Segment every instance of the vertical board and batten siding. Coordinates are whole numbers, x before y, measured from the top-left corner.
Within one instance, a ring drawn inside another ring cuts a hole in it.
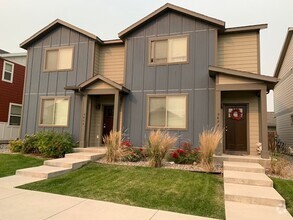
[[[122,84],[124,83],[124,69],[125,55],[125,51],[124,44],[120,44],[122,45],[107,45],[98,47],[95,60],[95,74],[99,74],[104,76],[109,79],[117,83]]]
[[[32,134],[36,132],[44,130],[67,131],[72,134],[77,141],[79,139],[81,112],[81,96],[71,91],[64,90],[64,86],[76,86],[93,76],[94,60],[94,52],[95,42],[86,36],[64,26],[59,26],[42,38],[28,48],[27,73],[25,85],[24,103],[23,118],[21,132],[21,137],[23,138],[25,134]],[[40,127],[39,124],[40,96],[70,96],[69,119],[69,126],[64,128],[52,127]],[[44,72],[44,61],[45,49],[57,47],[61,47],[64,46],[73,46],[73,67],[71,71]]]
[[[293,66],[293,38],[292,36],[286,52],[282,65],[279,72],[278,78],[281,79],[291,70],[292,70]]]
[[[241,33],[225,34],[219,35],[218,40],[218,66],[238,70],[246,71],[254,73],[259,74],[260,70],[259,69],[259,32],[250,32],[248,33]]]
[[[248,142],[250,150],[250,155],[257,155],[257,148],[256,144],[261,141],[260,140],[260,136],[259,117],[260,113],[259,112],[259,105],[258,98],[255,93],[256,92],[240,92],[240,91],[236,93],[226,92],[222,92],[222,103],[227,104],[237,103],[235,104],[243,103],[247,103],[248,105],[248,121],[247,126],[248,128],[249,142]]]
[[[214,79],[210,78],[208,68],[209,65],[215,65],[215,58],[217,30],[216,28],[193,18],[182,15],[175,12],[166,12],[138,29],[126,38],[126,67],[125,86],[132,91],[129,95],[125,96],[124,105],[123,128],[130,139],[134,144],[139,145],[144,144],[147,136],[150,130],[146,128],[147,124],[146,120],[147,116],[147,95],[152,94],[187,94],[187,130],[170,130],[171,133],[179,135],[181,140],[189,140],[196,145],[198,144],[198,135],[204,129],[214,125],[214,92],[215,84]],[[188,63],[151,66],[149,63],[149,39],[154,37],[184,35],[189,36],[188,53]]]

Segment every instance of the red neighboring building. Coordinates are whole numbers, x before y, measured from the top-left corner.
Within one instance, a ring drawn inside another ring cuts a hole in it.
[[[19,137],[19,133],[21,118],[22,101],[23,97],[23,92],[25,73],[25,66],[23,66],[14,62],[9,61],[0,57],[0,143],[15,139]]]

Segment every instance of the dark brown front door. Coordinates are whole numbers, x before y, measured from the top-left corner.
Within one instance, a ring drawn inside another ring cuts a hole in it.
[[[225,125],[225,152],[228,153],[244,153],[248,152],[247,145],[247,106],[245,105],[225,105],[224,109],[225,117],[224,115]]]
[[[107,135],[109,135],[110,132],[113,128],[113,120],[114,106],[104,106],[103,117],[103,134],[102,132],[103,137]]]

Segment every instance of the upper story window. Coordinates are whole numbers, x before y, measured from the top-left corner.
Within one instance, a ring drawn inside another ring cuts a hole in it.
[[[69,105],[69,97],[42,97],[41,101],[40,118],[40,125],[43,126],[52,126],[50,127],[56,126],[60,126],[65,127],[63,126],[68,126]]]
[[[150,64],[159,64],[178,63],[183,63],[188,61],[188,45],[188,36],[180,36],[180,37],[158,38],[150,41]]]
[[[5,61],[4,61],[3,68],[2,77],[2,81],[8,82],[11,83],[13,82],[14,65],[15,64]]]
[[[62,47],[64,48],[59,48],[49,49],[45,50],[45,59],[44,70],[47,71],[61,71],[70,70],[72,69],[73,51],[73,47]]]
[[[178,129],[187,129],[187,95],[177,94],[179,95],[175,95],[150,95],[148,98],[148,105],[147,124],[148,128],[157,128]]]
[[[14,126],[19,126],[21,121],[21,113],[22,105],[18,104],[10,103],[9,116],[9,125]]]

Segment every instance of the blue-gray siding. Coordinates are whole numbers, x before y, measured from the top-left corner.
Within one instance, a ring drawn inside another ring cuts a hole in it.
[[[26,79],[25,85],[24,100],[23,119],[21,131],[21,138],[23,138],[25,134],[31,134],[43,130],[67,131],[72,134],[76,140],[79,140],[80,123],[81,113],[81,96],[71,91],[64,90],[64,86],[76,86],[93,76],[94,47],[95,41],[77,32],[65,27],[60,26],[32,45],[28,50],[28,55]],[[64,128],[40,127],[39,122],[40,96],[70,96],[69,127]],[[43,67],[44,51],[46,48],[63,46],[70,46],[69,45],[74,47],[73,68],[71,71],[53,72],[43,72]]]
[[[150,130],[146,129],[147,94],[158,94],[181,93],[188,94],[188,128],[184,131],[172,131],[170,132],[179,134],[182,140],[190,140],[193,144],[198,144],[198,135],[203,129],[214,125],[214,92],[215,84],[214,80],[209,77],[208,66],[215,65],[216,41],[217,29],[210,25],[174,12],[168,12],[158,17],[151,22],[143,26],[126,38],[126,62],[125,85],[132,92],[125,97],[123,130],[124,128],[126,133],[134,144],[139,145],[144,144],[146,136]],[[153,66],[148,65],[149,43],[149,38],[159,36],[180,35],[182,34],[189,35],[189,62],[186,64],[180,64]]]

